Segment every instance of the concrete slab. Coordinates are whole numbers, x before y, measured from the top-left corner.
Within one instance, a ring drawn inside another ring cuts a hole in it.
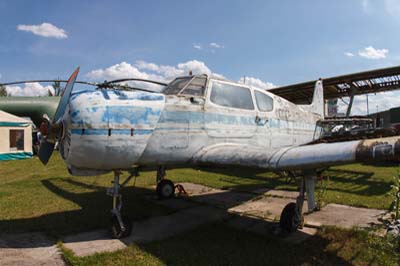
[[[21,266],[29,265],[30,266],[43,265],[60,266],[65,264],[59,251],[55,243],[40,233],[25,233],[21,234],[4,234],[0,235],[0,265],[5,266],[12,266],[16,265]]]
[[[227,225],[236,229],[244,230],[247,231],[263,236],[271,235],[273,231],[276,224],[263,220],[252,218],[254,217],[242,216],[234,216],[233,218],[229,219],[226,223]]]
[[[182,200],[182,198],[175,198],[158,200],[158,199],[156,196],[152,195],[153,196],[149,196],[148,199],[153,200],[154,203],[171,208],[171,209],[180,210],[197,206],[199,205],[194,202],[186,200]]]
[[[178,183],[183,186],[186,192],[190,195],[201,195],[221,192],[225,190],[223,190],[210,187],[199,184],[183,182],[184,183]]]
[[[300,193],[296,191],[292,191],[276,190],[270,190],[263,194],[267,196],[278,197],[287,198],[295,200],[299,194]]]
[[[350,228],[355,226],[360,227],[368,227],[372,225],[382,224],[378,219],[384,215],[385,211],[383,210],[360,208],[336,204],[328,204],[323,208],[319,211],[318,211],[305,215],[305,221],[306,225],[318,227],[322,225],[329,225],[342,227],[346,228]]]
[[[257,217],[273,221],[279,221],[280,216],[283,209],[288,203],[293,202],[293,200],[285,198],[266,197],[262,197],[251,201],[248,201],[244,203],[229,209],[230,212]],[[303,208],[307,208],[305,203]]]
[[[64,238],[64,246],[74,252],[78,256],[85,256],[92,255],[96,253],[115,251],[127,247],[131,242],[139,243],[150,242],[167,238],[172,236],[192,229],[200,225],[224,219],[229,215],[226,211],[209,206],[201,206],[187,209],[166,216],[156,217],[134,222],[131,236],[122,240],[110,239],[109,234],[105,231],[98,231],[71,236]]]
[[[193,195],[189,197],[189,199],[196,202],[210,205],[225,209],[227,209],[241,204],[255,198],[255,194],[237,192],[229,191],[224,191],[220,191],[211,193],[212,192],[208,192],[204,194]]]
[[[256,189],[251,191],[252,193],[262,195],[277,197],[281,197],[286,198],[296,199],[299,194],[299,192],[298,191],[294,191],[278,190],[267,188],[258,188]]]
[[[234,191],[230,190],[225,190],[217,189],[198,184],[188,183],[180,183],[185,189],[189,196],[188,200],[196,202],[215,206],[221,208],[227,209],[244,203],[257,197],[254,193]]]
[[[225,223],[228,225],[237,229],[243,230],[257,234],[265,237],[273,235],[275,233],[279,223],[275,223],[259,219],[249,217],[245,216],[236,216]],[[290,234],[283,238],[283,240],[294,244],[298,244],[315,235],[318,230],[314,228],[304,227],[304,228],[294,233]]]
[[[295,232],[288,235],[288,236],[282,239],[285,241],[294,244],[299,244],[303,242],[309,238],[317,234],[318,230],[315,228],[307,227],[303,227],[303,228],[298,230]]]
[[[184,187],[191,193],[190,199],[196,202],[200,202],[221,208],[226,208],[229,212],[237,214],[260,218],[272,221],[278,221],[281,213],[287,203],[294,202],[299,192],[292,191],[274,190],[266,190],[263,188],[255,190],[251,193],[214,189],[201,185],[196,184],[184,183]],[[348,228],[355,226],[362,227],[367,227],[371,225],[382,224],[379,220],[386,211],[380,210],[353,207],[335,204],[328,204],[322,210],[305,215],[305,219],[306,225],[313,227],[319,227],[322,225],[333,225]],[[305,200],[302,210],[307,211],[307,204]],[[255,197],[254,193],[258,194],[263,193]]]

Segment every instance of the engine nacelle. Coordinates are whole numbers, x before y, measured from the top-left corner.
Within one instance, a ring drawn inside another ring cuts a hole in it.
[[[164,94],[135,91],[131,92],[110,90],[80,91],[72,95],[70,99],[68,114],[64,115],[63,126],[63,136],[60,142],[60,152],[70,169],[78,169],[96,171],[120,169],[129,169],[137,162],[145,149],[149,139],[155,129],[165,104],[165,98]]]

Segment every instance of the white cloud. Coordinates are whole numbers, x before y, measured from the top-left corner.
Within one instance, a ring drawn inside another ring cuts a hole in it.
[[[398,14],[400,13],[400,1],[396,0],[387,0],[379,1],[365,0],[361,0],[362,9],[365,14],[372,16],[383,16],[390,15],[392,19],[397,20],[395,21],[400,22],[400,19]]]
[[[141,72],[134,66],[126,62],[121,62],[121,63],[113,65],[107,68],[94,70],[87,73],[87,77],[91,78],[90,79],[102,81],[103,80],[111,80],[116,79],[133,77],[136,78],[149,78],[149,75],[147,73]]]
[[[369,0],[362,0],[361,2],[363,11],[368,14],[371,13],[371,8],[372,10],[371,4]]]
[[[16,86],[6,86],[7,93],[11,96],[47,96],[49,90],[53,93],[54,93],[54,89],[51,85],[45,86],[40,85],[42,84],[36,83],[26,83],[25,85],[24,83],[24,87]]]
[[[220,44],[213,42],[212,42],[208,45],[211,45],[209,46],[217,49],[224,48],[224,46]]]
[[[191,70],[193,74],[205,74],[223,78],[222,75],[212,72],[203,62],[195,60],[177,64],[176,66],[166,65],[157,65],[157,64],[144,61],[137,61],[134,65],[126,62],[122,62],[103,69],[97,69],[89,72],[86,75],[89,79],[98,81],[111,80],[123,78],[135,78],[148,79],[166,82],[171,82],[175,77],[188,75]],[[130,85],[134,86],[134,85],[149,89],[158,90],[161,86],[140,82],[129,82]]]
[[[374,47],[370,46],[369,46],[358,52],[359,56],[369,59],[381,59],[385,58],[389,51],[388,49],[375,49]]]
[[[385,6],[385,11],[392,16],[398,18],[398,16],[400,12],[400,2],[397,0],[385,0],[384,4]]]
[[[60,39],[64,39],[68,37],[68,36],[65,30],[57,27],[49,23],[43,23],[39,25],[18,25],[17,28],[18,30],[23,31],[31,32],[36,35],[40,36],[45,37]]]
[[[201,44],[194,43],[192,44],[193,48],[194,48],[198,50],[202,50],[202,48]]]
[[[273,83],[269,82],[265,82],[257,78],[251,77],[241,77],[238,82],[244,84],[251,86],[249,87],[254,87],[265,90],[268,90],[273,88],[276,87]]]
[[[157,64],[144,61],[138,61],[134,64],[130,64],[126,62],[119,63],[104,69],[93,70],[86,74],[87,77],[93,80],[110,80],[122,78],[135,78],[152,79],[169,82],[178,76],[188,75],[191,70],[193,74],[206,74],[220,77],[224,77],[221,75],[213,72],[207,67],[205,63],[197,60],[193,60],[177,64],[176,66],[166,65],[157,65]]]
[[[223,75],[213,72],[204,62],[196,60],[191,60],[186,62],[180,63],[174,66],[168,65],[157,65],[157,64],[144,61],[138,61],[134,64],[130,64],[126,62],[119,63],[103,69],[93,70],[85,75],[90,79],[100,81],[117,79],[122,78],[138,78],[149,79],[168,82],[179,76],[188,75],[191,70],[193,74],[206,74],[215,77],[225,79]],[[276,86],[269,82],[265,82],[257,78],[251,77],[246,77],[246,84],[248,85],[267,90]],[[142,83],[130,83],[144,88],[157,90],[161,88],[158,86],[150,85]],[[242,78],[237,82],[244,83],[244,79]]]
[[[354,54],[350,52],[345,52],[344,55],[346,55],[348,57],[354,57]]]

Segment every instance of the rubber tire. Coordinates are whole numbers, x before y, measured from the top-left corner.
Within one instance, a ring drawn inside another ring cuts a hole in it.
[[[170,180],[166,179],[162,179],[157,185],[156,191],[159,199],[164,199],[171,198],[174,196],[175,192],[175,188],[174,183]]]
[[[297,231],[297,230],[301,224],[301,217],[299,220],[299,214],[298,216],[299,211],[296,203],[292,202],[288,204],[287,204],[282,211],[280,219],[280,228],[284,231],[290,233]]]
[[[111,218],[111,227],[110,231],[111,231],[112,238],[119,239],[126,237],[130,235],[132,231],[132,223],[128,216],[122,215],[121,217],[125,227],[125,231],[122,231],[117,218],[114,214]]]

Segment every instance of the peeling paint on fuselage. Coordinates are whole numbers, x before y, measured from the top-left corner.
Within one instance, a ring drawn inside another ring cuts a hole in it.
[[[109,170],[116,169],[126,169],[137,163],[145,148],[151,135],[156,127],[165,103],[165,98],[162,94],[139,92],[101,91],[92,91],[82,92],[72,96],[69,106],[69,113],[64,116],[66,128],[65,137],[60,143],[63,147],[62,152],[63,157],[70,168],[79,169]]]
[[[64,137],[60,142],[62,155],[70,169],[75,169],[78,175],[80,170],[85,171],[107,171],[115,169],[127,169],[137,164],[142,165],[152,165],[167,164],[182,165],[188,163],[198,151],[208,146],[223,143],[243,144],[271,149],[303,144],[312,141],[316,122],[321,117],[311,113],[277,96],[268,93],[274,100],[274,109],[270,112],[260,112],[256,107],[252,110],[244,110],[219,106],[212,103],[209,96],[211,91],[207,90],[204,103],[195,103],[191,101],[189,96],[166,96],[162,94],[136,91],[132,92],[125,92],[109,90],[82,91],[72,95],[68,110],[64,117],[65,132]],[[262,123],[257,122],[256,116],[261,118]]]

